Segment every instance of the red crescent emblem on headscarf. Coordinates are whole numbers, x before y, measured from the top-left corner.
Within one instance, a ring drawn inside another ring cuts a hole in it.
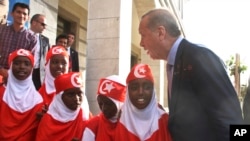
[[[28,51],[23,49],[19,49],[17,52],[17,55],[24,56],[29,56],[30,54]]]
[[[101,84],[99,88],[99,89],[100,94],[107,94],[107,90],[108,92],[109,93],[110,93],[112,89],[116,88],[113,86],[113,82],[108,80],[104,80]]]
[[[82,80],[79,75],[80,74],[75,73],[77,74],[73,74],[71,77],[71,84],[75,87],[81,87],[82,85]]]
[[[61,54],[63,51],[61,48],[57,47],[53,47],[52,50],[52,54]]]
[[[137,66],[136,67],[134,71],[134,74],[136,78],[144,78],[146,73],[146,71],[143,65],[141,64],[140,64]]]

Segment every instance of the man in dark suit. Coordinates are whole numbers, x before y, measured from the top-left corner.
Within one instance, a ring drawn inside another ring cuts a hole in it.
[[[36,36],[38,41],[37,44],[34,54],[35,61],[33,73],[33,81],[36,88],[38,90],[43,82],[45,73],[45,61],[46,55],[50,47],[49,43],[49,39],[43,35],[42,34],[46,27],[46,18],[44,15],[40,14],[36,14],[31,18],[30,25],[30,31],[34,33]]]
[[[244,98],[243,105],[243,112],[244,122],[245,124],[249,124],[250,126],[250,80],[249,78],[248,83],[247,92]]]
[[[68,38],[68,44],[67,48],[66,48],[70,56],[71,70],[71,71],[75,72],[79,72],[79,67],[78,52],[74,49],[72,47],[73,43],[74,45],[75,38],[75,34],[72,32],[71,32],[67,34]]]
[[[242,124],[243,122],[242,114],[240,104],[235,90],[229,78],[224,65],[220,58],[209,49],[192,43],[181,37],[181,33],[176,20],[170,11],[166,9],[154,9],[142,16],[139,27],[139,32],[141,35],[141,40],[140,44],[153,59],[159,59],[167,61],[167,63],[169,70],[168,74],[170,79],[168,83],[170,84],[168,89],[169,99],[169,130],[174,141],[228,141],[230,136],[229,130],[230,124]]]

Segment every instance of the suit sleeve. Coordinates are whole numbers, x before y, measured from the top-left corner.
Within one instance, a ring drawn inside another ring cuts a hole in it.
[[[75,62],[76,60],[76,71],[79,72],[79,60],[78,53],[77,51],[75,56],[76,56]]]
[[[247,94],[246,94],[244,99],[243,108],[244,122],[246,124],[250,124],[250,87],[248,86],[247,90]]]
[[[193,87],[196,92],[196,96],[201,102],[203,108],[207,114],[208,118],[212,125],[211,125],[214,129],[218,140],[224,140],[229,138],[229,124],[240,124],[243,122],[241,109],[239,101],[235,90],[233,86],[225,69],[225,66],[221,59],[210,50],[204,48],[195,53],[193,61],[195,65],[194,68]]]

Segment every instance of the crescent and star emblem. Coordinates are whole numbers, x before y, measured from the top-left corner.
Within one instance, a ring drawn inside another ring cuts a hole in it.
[[[136,67],[134,71],[134,73],[135,77],[139,78],[143,78],[147,76],[145,75],[146,71],[144,67],[143,66],[142,68],[143,64],[141,64],[137,66]]]
[[[29,56],[30,54],[27,50],[21,49],[17,51],[17,54],[23,56]]]
[[[108,93],[105,91],[108,91],[109,94],[111,91],[111,90],[115,88],[113,85],[113,82],[112,82],[108,80],[104,80],[101,84],[99,90],[101,94],[105,94]],[[104,86],[105,84],[105,88]]]
[[[52,50],[52,54],[61,54],[63,51],[61,48],[57,47],[53,47]]]
[[[71,77],[71,84],[75,87],[81,87],[82,85],[82,80],[78,74],[73,74]]]

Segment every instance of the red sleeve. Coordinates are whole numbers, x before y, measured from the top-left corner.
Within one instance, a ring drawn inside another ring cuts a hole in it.
[[[86,127],[92,130],[92,131],[96,136],[97,130],[98,132],[98,128],[100,117],[100,116],[98,115],[93,117],[89,120],[88,121]]]

